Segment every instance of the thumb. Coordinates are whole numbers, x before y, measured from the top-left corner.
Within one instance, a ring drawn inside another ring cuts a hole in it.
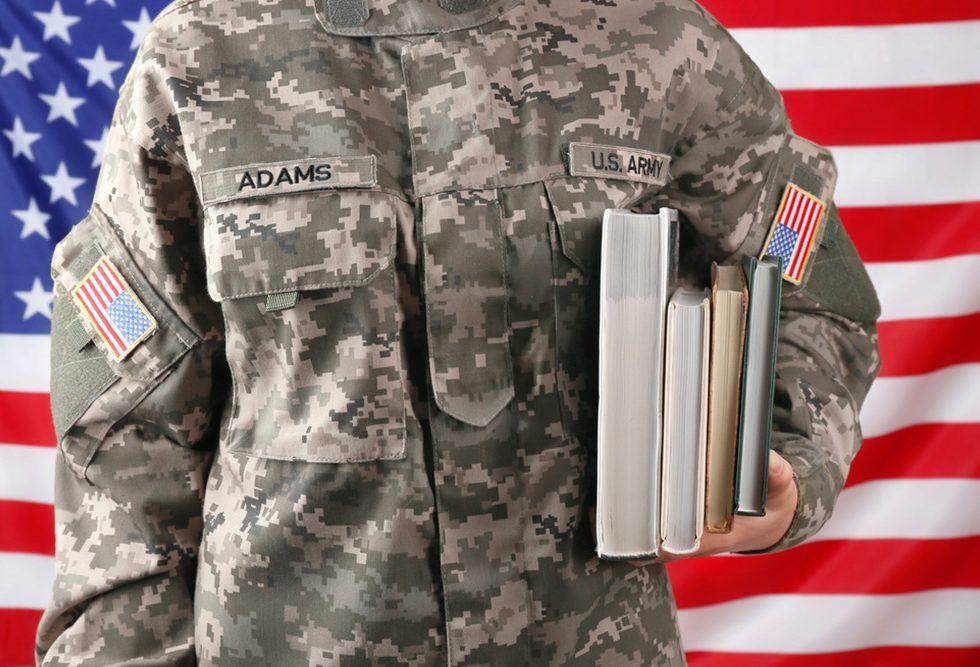
[[[770,450],[769,454],[768,469],[768,486],[771,491],[779,491],[789,487],[792,482],[793,474],[792,467],[787,460],[782,457],[775,450]]]

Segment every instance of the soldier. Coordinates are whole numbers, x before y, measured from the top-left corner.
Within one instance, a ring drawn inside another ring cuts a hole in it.
[[[724,29],[692,0],[583,2],[520,0],[176,0],[155,21],[121,90],[91,211],[55,249],[51,395],[58,441],[56,581],[37,634],[37,664],[390,665],[676,665],[685,662],[664,565],[600,561],[588,523],[595,496],[598,257],[602,211],[609,206],[650,213],[667,204],[681,211],[683,269],[706,284],[710,264],[760,254],[782,195],[791,183],[826,203],[799,285],[784,284],[773,438],[774,472],[766,518],[739,517],[734,534],[704,550],[772,551],[798,544],[826,522],[860,441],[858,411],[878,367],[875,293],[831,202],[837,174],[829,151],[793,134],[779,95]]]

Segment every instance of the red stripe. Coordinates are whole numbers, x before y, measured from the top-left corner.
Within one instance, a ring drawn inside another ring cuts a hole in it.
[[[56,439],[50,409],[50,395],[45,393],[7,392],[0,391],[0,443],[23,445],[54,446]]]
[[[107,263],[103,262],[101,266],[99,267],[100,279],[106,287],[110,294],[113,301],[117,298],[123,289],[123,288],[112,269]]]
[[[925,665],[936,667],[974,667],[980,663],[980,647],[956,648],[924,647],[880,647],[848,652],[806,655],[751,654],[687,652],[690,667],[826,667],[830,664],[834,667],[921,667]]]
[[[117,297],[125,288],[122,283],[121,279],[113,266],[109,265],[108,263],[104,263],[102,266],[107,281],[112,287],[114,291],[114,297]]]
[[[111,300],[109,296],[104,290],[97,280],[97,269],[95,269],[84,284],[84,288],[94,301],[92,302],[103,310],[107,308]]]
[[[112,281],[111,282],[109,271],[104,263],[98,267],[93,275],[95,282],[98,287],[107,296],[106,308],[116,299],[119,293]]]
[[[881,436],[864,440],[861,449],[852,464],[845,486],[852,487],[864,482],[884,479],[955,478],[969,477],[980,478],[980,424],[953,424],[940,423],[913,426]]]
[[[841,209],[841,217],[864,262],[886,262],[934,259],[964,254],[980,253],[980,202],[955,204],[891,207],[847,208]]]
[[[26,665],[34,665],[34,640],[36,629],[43,611],[30,609],[0,609],[0,667],[22,667]]]
[[[55,553],[54,509],[52,505],[18,501],[0,500],[0,525],[5,527],[0,533],[0,551],[51,555]]]
[[[799,233],[800,229],[799,223],[800,217],[800,208],[805,202],[799,191],[794,188],[790,192],[790,199],[788,205],[788,219],[787,224],[790,228]]]
[[[980,84],[961,85],[874,89],[794,90],[782,93],[795,132],[815,142],[828,146],[929,143],[980,140],[980,124],[977,120],[976,111],[980,96]]]
[[[881,377],[924,374],[957,364],[980,362],[980,347],[977,343],[980,338],[980,313],[957,317],[882,322],[878,326],[880,351],[882,358]]]
[[[800,270],[803,258],[808,249],[812,233],[812,227],[810,223],[812,216],[813,210],[816,204],[813,200],[800,194],[801,204],[801,209],[798,214],[796,223],[799,229],[800,238],[798,240],[796,249],[792,256],[792,260],[789,273],[794,279],[798,280],[800,276]]]
[[[797,280],[801,279],[804,262],[810,252],[813,243],[816,227],[816,223],[823,210],[823,206],[814,199],[809,199],[806,221],[805,234],[805,239],[797,255],[794,276]]]
[[[798,27],[844,25],[877,25],[968,20],[980,18],[980,5],[974,0],[946,0],[939,2],[932,0],[862,0],[858,2],[851,0],[804,0],[800,2],[787,2],[783,0],[703,0],[702,4],[727,27]]]
[[[940,588],[980,588],[980,570],[973,559],[963,555],[980,553],[980,536],[945,540],[875,540],[827,541],[806,543],[796,548],[763,556],[700,558],[680,560],[669,564],[668,569],[679,608],[691,608],[717,604],[755,595],[780,594],[900,594]]]
[[[85,283],[78,293],[82,295],[81,303],[97,328],[113,349],[116,355],[120,354],[125,348],[118,334],[107,320],[102,310],[95,304],[91,302],[92,297],[88,288],[89,284]]]

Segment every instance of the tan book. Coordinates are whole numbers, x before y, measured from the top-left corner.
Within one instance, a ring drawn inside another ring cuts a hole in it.
[[[709,379],[705,529],[713,533],[725,533],[731,530],[734,513],[734,491],[739,425],[739,408],[744,339],[749,295],[744,273],[740,266],[723,266],[713,263],[711,270],[711,334]]]

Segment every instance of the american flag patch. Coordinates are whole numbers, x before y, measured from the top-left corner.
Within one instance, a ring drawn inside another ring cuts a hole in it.
[[[783,278],[795,284],[799,284],[811,251],[815,234],[825,208],[824,203],[812,195],[804,191],[792,183],[788,183],[760,258],[770,255],[781,257],[783,261]]]
[[[120,361],[157,328],[156,322],[107,257],[103,256],[88,274],[75,288],[72,293],[81,310],[85,313],[116,360]]]

